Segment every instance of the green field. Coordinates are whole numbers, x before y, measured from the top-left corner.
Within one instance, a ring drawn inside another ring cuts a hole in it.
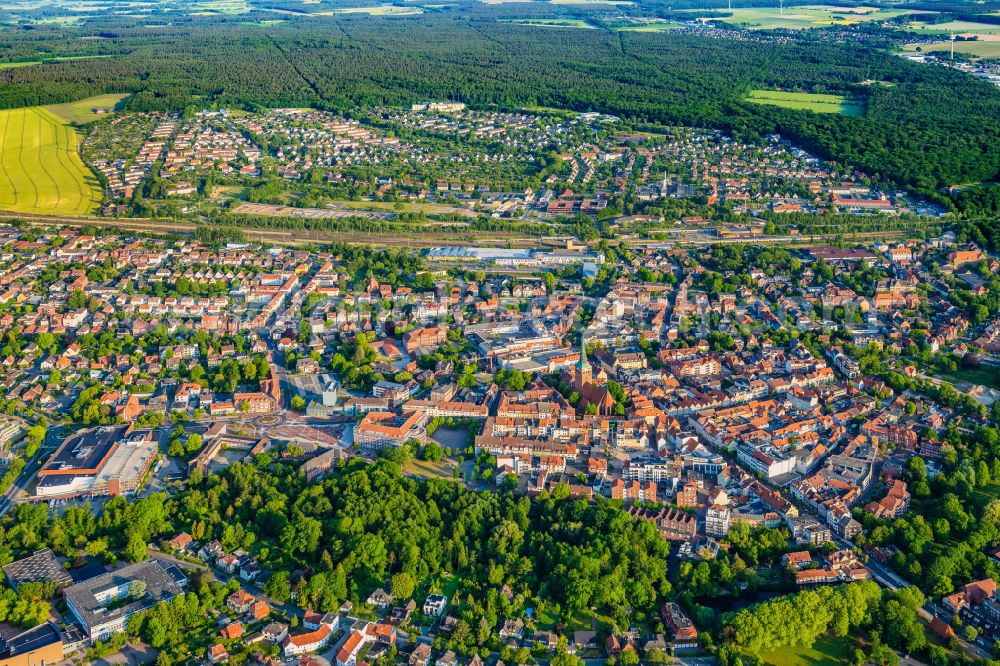
[[[169,12],[181,12],[188,15],[195,16],[244,13],[250,11],[246,0],[159,0],[155,4],[145,1],[127,2],[123,0],[46,0],[42,2],[0,2],[0,8],[10,12],[18,21],[45,25],[74,25],[93,18],[105,18],[110,15],[125,16],[141,16],[150,14],[155,10]],[[56,16],[36,15],[37,10],[45,5],[63,10],[74,14]]]
[[[237,14],[249,12],[250,9],[245,0],[205,0],[195,6],[201,11],[192,13],[192,15],[207,13],[212,14]]]
[[[542,106],[527,106],[523,108],[523,110],[530,113],[542,115],[552,115],[564,118],[573,118],[577,116],[579,112],[559,108]]]
[[[833,113],[851,116],[863,116],[865,112],[865,106],[863,102],[852,100],[838,95],[759,90],[752,90],[747,98],[751,103],[769,105],[792,109],[812,111],[818,113]]]
[[[32,107],[0,111],[0,210],[17,212],[80,215],[93,213],[102,197],[98,181],[82,162],[78,153],[78,136],[77,131],[44,107]]]
[[[1000,25],[962,21],[952,21],[944,23],[927,23],[914,21],[906,24],[907,29],[916,32],[924,34],[931,34],[938,33],[944,35],[955,34],[1000,35]]]
[[[819,639],[810,647],[799,646],[791,648],[787,648],[760,655],[767,666],[838,666],[853,662],[853,653],[856,647],[861,647],[860,642],[855,638],[846,638],[840,639],[829,636],[824,636]]]
[[[973,41],[955,41],[954,46],[955,53],[981,58],[1000,58],[1000,41],[992,41],[977,40]],[[951,41],[940,41],[927,44],[910,44],[903,47],[907,51],[916,53],[949,52],[951,47]]]
[[[678,29],[682,27],[680,24],[671,22],[649,22],[647,23],[638,23],[617,27],[614,29],[621,31],[644,32],[663,32]]]
[[[622,6],[635,4],[630,0],[549,0],[552,4],[561,5],[590,5],[594,4],[617,5]]]
[[[753,8],[726,10],[721,11],[731,12],[732,16],[717,20],[735,25],[739,25],[754,29],[805,29],[837,25],[851,25],[864,22],[890,19],[905,13],[905,11],[873,8],[864,6],[851,8],[822,5],[808,5],[784,8]]]
[[[5,69],[11,69],[16,68],[36,65],[41,63],[41,61],[23,61],[19,62],[4,62],[0,63],[0,70]]]
[[[68,103],[50,105],[46,108],[66,123],[75,123],[80,125],[102,118],[101,114],[96,113],[96,109],[116,110],[128,95],[122,94],[106,94]]]
[[[0,69],[6,69],[46,64],[77,60],[100,58],[109,58],[114,56],[108,55],[89,55],[87,56],[73,56],[48,58],[44,60],[22,61],[18,62],[0,62]]]
[[[593,29],[594,26],[581,19],[513,19],[508,22],[525,25],[540,27],[550,27],[573,28]]]
[[[418,7],[402,7],[391,5],[380,5],[378,6],[362,7],[340,8],[336,9],[331,12],[317,12],[317,15],[332,15],[335,13],[362,13],[377,16],[400,16],[421,14],[423,10]]]

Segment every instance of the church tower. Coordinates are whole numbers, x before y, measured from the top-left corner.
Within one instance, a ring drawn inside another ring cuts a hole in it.
[[[585,339],[581,335],[580,354],[580,358],[575,368],[574,377],[574,381],[577,389],[587,384],[592,383],[592,368],[587,359],[585,345]]]

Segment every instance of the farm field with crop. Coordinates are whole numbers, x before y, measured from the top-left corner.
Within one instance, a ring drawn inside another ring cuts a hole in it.
[[[922,34],[940,34],[946,37],[951,34],[968,35],[1000,35],[1000,25],[963,21],[953,21],[935,24],[914,21],[906,24],[907,29]]]
[[[373,16],[397,16],[416,15],[422,13],[422,9],[418,7],[401,7],[393,5],[376,5],[377,6],[340,8],[327,12],[318,12],[317,15],[350,14],[367,14]]]
[[[80,215],[93,213],[102,196],[98,181],[82,162],[78,153],[78,136],[76,130],[48,109],[40,107],[24,108],[0,111],[0,210],[17,212]]]
[[[1000,40],[987,41],[979,39],[967,41],[955,40],[954,49],[956,54],[963,54],[983,58],[1000,58]],[[931,43],[905,45],[905,50],[912,52],[930,53],[937,52],[950,52],[951,42],[947,41],[940,41]]]
[[[869,7],[839,7],[824,5],[809,5],[783,8],[741,8],[729,10],[718,10],[733,14],[729,17],[718,19],[724,22],[754,29],[804,29],[835,25],[850,25],[870,21],[891,19],[905,12],[901,10],[892,10]]]

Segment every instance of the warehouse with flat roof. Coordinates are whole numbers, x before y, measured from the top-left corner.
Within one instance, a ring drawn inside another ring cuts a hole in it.
[[[65,588],[64,595],[68,608],[92,641],[105,640],[112,635],[126,629],[128,620],[132,615],[147,610],[159,602],[169,601],[181,593],[187,581],[181,572],[174,567],[164,568],[157,560],[145,560]],[[140,595],[135,595],[133,585],[137,580],[145,583],[145,591]]]
[[[152,430],[135,430],[132,425],[124,426],[105,426],[93,429],[67,439],[39,472],[35,495],[43,499],[72,497],[83,495],[120,495],[134,492],[154,459],[159,446]]]

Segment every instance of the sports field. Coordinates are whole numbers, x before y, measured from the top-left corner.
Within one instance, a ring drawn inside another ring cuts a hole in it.
[[[102,197],[98,181],[82,162],[78,152],[78,136],[76,131],[46,108],[31,107],[0,111],[0,210],[48,214],[84,215],[94,213]]]
[[[819,113],[833,113],[851,116],[863,116],[865,112],[865,106],[863,102],[849,99],[838,95],[759,90],[751,90],[747,100],[753,103],[769,105],[792,109],[813,111]]]
[[[851,25],[864,22],[889,19],[906,13],[902,10],[882,9],[871,7],[840,7],[824,5],[807,5],[782,8],[750,8],[720,9],[712,11],[731,12],[732,16],[720,19],[724,22],[753,29],[805,29],[823,27],[834,25]]]

